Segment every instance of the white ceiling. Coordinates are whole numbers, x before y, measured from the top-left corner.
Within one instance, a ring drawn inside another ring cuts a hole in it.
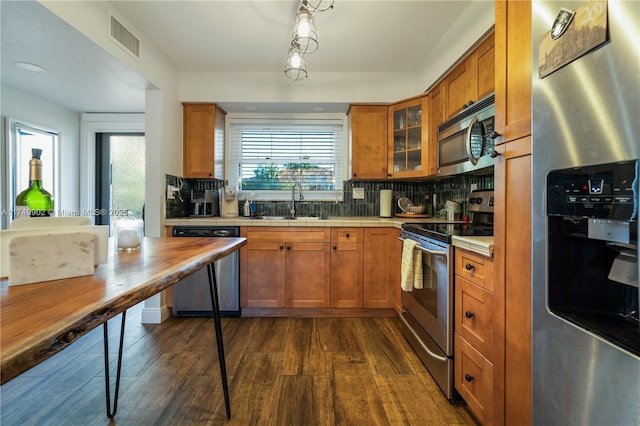
[[[1,81],[3,85],[81,112],[144,112],[144,92],[147,82],[36,2],[1,0]],[[143,35],[142,49],[149,40],[170,59],[180,71],[238,71],[283,72],[296,12],[300,6],[297,0],[132,1],[110,2],[134,29]],[[403,73],[416,71],[446,31],[472,1],[433,1],[429,0],[387,1],[336,0],[334,9],[314,14],[318,31],[320,49],[306,57],[310,76],[315,72],[370,72]],[[44,66],[48,71],[43,74],[28,73],[13,66],[13,61],[26,61]],[[257,104],[258,110],[269,112],[286,110],[292,105]],[[246,103],[232,102],[223,105],[228,112],[245,112]],[[298,105],[296,111],[306,108],[311,112],[316,104]]]

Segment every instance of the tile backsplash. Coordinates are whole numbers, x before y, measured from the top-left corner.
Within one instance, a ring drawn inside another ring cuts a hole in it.
[[[345,181],[343,187],[344,200],[340,202],[330,201],[303,201],[297,204],[300,216],[325,215],[330,217],[353,216],[379,216],[380,190],[389,189],[393,191],[393,196],[395,213],[402,213],[395,201],[401,197],[407,197],[415,204],[425,204],[427,208],[425,213],[434,215],[432,201],[435,194],[437,203],[435,213],[443,208],[445,201],[450,200],[460,202],[463,208],[463,215],[468,213],[468,201],[471,185],[475,184],[478,189],[494,189],[494,174],[485,175],[460,175],[442,179],[437,181]],[[203,190],[217,190],[223,186],[223,181],[211,179],[186,179],[166,174],[166,185],[181,187],[180,194],[176,196],[174,200],[166,200],[166,219],[189,217],[193,212],[193,207],[190,201],[190,194],[192,189]],[[279,216],[289,215],[290,201],[255,201],[256,211],[261,214]],[[364,199],[353,199],[354,188],[364,188]],[[242,212],[242,205],[239,205],[239,211]]]

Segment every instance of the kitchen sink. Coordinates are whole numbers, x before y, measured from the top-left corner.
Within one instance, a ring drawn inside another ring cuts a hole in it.
[[[251,219],[262,220],[327,220],[330,218],[325,216],[321,217],[317,216],[301,216],[293,218],[289,216],[256,216],[251,218]]]
[[[252,217],[252,219],[265,220],[289,220],[293,219],[289,216],[254,216],[256,217]]]

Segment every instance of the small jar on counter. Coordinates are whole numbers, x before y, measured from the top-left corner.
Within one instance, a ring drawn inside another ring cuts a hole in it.
[[[115,223],[115,246],[117,251],[124,250],[130,251],[133,250],[137,250],[141,248],[144,234],[144,223],[142,219],[137,219],[131,215],[130,211],[128,215],[119,219]]]

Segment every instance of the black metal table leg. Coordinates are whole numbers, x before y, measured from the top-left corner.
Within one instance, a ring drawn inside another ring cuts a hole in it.
[[[109,362],[108,339],[108,326],[106,321],[103,325],[104,337],[104,349],[105,371],[105,379],[106,401],[107,417],[111,419],[115,416],[117,409],[118,398],[120,381],[122,360],[123,346],[125,328],[126,310],[122,312],[122,319],[119,346],[116,379],[114,395],[113,411],[111,405],[111,396],[109,372]]]
[[[210,263],[207,268],[209,283],[210,295],[212,303],[212,312],[216,336],[218,355],[220,367],[227,419],[231,419],[231,413],[227,379],[225,358],[219,306],[216,276],[214,267],[214,263]]]

